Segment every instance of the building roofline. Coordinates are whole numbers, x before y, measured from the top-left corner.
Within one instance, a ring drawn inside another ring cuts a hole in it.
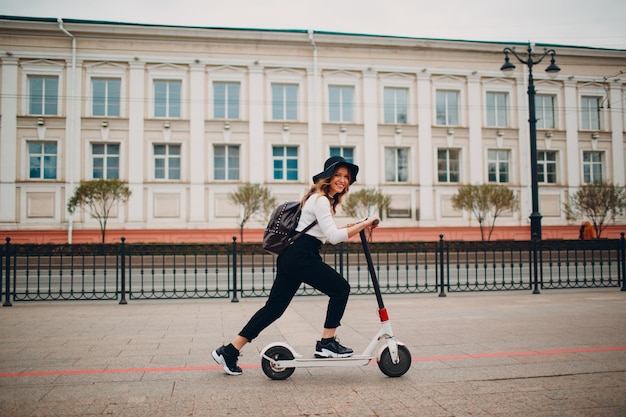
[[[64,23],[72,24],[95,25],[111,25],[123,27],[135,27],[139,28],[143,27],[203,30],[219,31],[242,32],[255,32],[285,34],[300,34],[307,35],[311,32],[318,35],[375,38],[393,40],[402,40],[428,42],[440,42],[444,43],[449,42],[479,45],[526,46],[529,42],[507,41],[473,40],[444,38],[424,38],[407,36],[385,35],[316,30],[302,29],[249,28],[230,27],[208,26],[175,25],[98,20],[67,18],[61,18]],[[19,22],[26,22],[57,23],[58,18],[54,17],[40,17],[20,16],[0,15],[0,20],[5,20]],[[626,51],[626,49],[608,48],[547,43],[541,43],[537,42],[536,46],[552,48],[569,48],[583,50],[610,51],[616,51],[621,52]]]

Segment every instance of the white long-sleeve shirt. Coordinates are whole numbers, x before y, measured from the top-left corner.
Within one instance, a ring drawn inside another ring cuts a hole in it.
[[[336,244],[344,241],[348,239],[348,232],[347,228],[338,229],[334,220],[332,213],[331,203],[327,197],[315,194],[308,198],[303,207],[300,219],[296,230],[301,231],[317,219],[318,223],[305,233],[315,237],[323,243],[327,241],[332,244]]]

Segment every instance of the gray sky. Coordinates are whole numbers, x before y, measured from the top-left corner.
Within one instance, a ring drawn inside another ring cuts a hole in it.
[[[307,0],[113,0],[99,1],[77,0],[2,0],[0,14],[15,16],[69,18],[123,22],[212,27],[281,29],[309,29],[337,32],[429,38],[543,43],[621,49],[626,49],[626,0],[527,0],[523,1],[483,0]]]

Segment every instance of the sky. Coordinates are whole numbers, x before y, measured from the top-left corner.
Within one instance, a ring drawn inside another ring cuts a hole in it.
[[[100,1],[78,0],[1,0],[0,15],[63,18],[184,26],[267,29],[295,29],[421,38],[505,42],[533,42],[539,44],[582,46],[626,50],[626,1],[622,0],[439,0],[308,0],[112,0]]]

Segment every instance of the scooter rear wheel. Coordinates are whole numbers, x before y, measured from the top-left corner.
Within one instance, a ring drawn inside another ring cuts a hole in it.
[[[410,368],[412,360],[410,352],[404,345],[398,345],[398,354],[399,362],[396,364],[393,363],[390,352],[388,347],[385,348],[381,354],[378,363],[379,369],[386,375],[390,377],[399,377],[405,374]]]
[[[289,378],[295,370],[295,368],[284,368],[278,367],[269,360],[264,357],[262,359],[262,369],[266,376],[273,380],[283,380]],[[275,360],[290,360],[294,359],[292,352],[287,348],[280,346],[275,346],[270,348],[265,352],[265,356],[269,357]]]

